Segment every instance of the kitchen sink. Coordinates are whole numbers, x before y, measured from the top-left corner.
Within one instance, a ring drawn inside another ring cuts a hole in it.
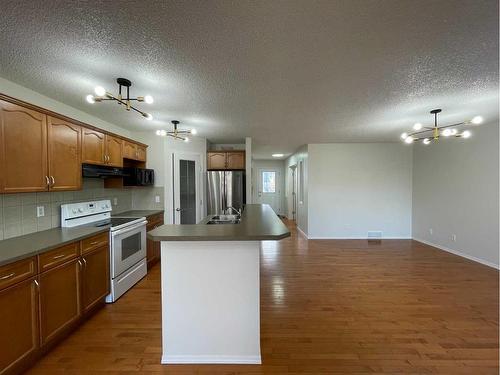
[[[239,215],[216,215],[211,217],[211,219],[206,223],[209,224],[238,224],[242,221]]]

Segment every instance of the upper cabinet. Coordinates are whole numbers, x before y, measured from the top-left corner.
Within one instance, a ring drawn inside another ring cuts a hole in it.
[[[82,137],[83,141],[82,152],[82,163],[97,164],[105,164],[105,149],[106,145],[105,138],[105,134],[91,129],[84,128]]]
[[[107,134],[106,139],[105,155],[104,156],[105,160],[105,164],[108,165],[118,167],[122,167],[123,165],[122,147],[123,143],[122,139],[117,138]]]
[[[0,101],[0,171],[0,191],[5,193],[16,192],[26,192],[47,191],[49,183],[47,169],[47,132],[46,115],[5,101]]]
[[[133,160],[146,162],[146,147],[138,144],[127,141],[123,141],[123,158]]]
[[[207,154],[207,170],[245,170],[245,151],[209,151]]]
[[[81,171],[81,146],[82,130],[80,126],[49,116],[48,119],[48,172],[50,180],[50,190],[54,191],[73,190],[77,190],[81,189],[82,182]]]

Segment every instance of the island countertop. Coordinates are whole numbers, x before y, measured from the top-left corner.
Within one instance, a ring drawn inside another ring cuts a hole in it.
[[[147,237],[154,241],[248,241],[271,240],[279,240],[290,236],[289,230],[268,204],[247,204],[244,209],[239,224],[220,224],[206,225],[207,219],[202,220],[199,224],[165,225],[159,227],[147,233]]]

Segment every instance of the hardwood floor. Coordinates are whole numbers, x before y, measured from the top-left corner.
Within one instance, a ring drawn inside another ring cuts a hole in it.
[[[161,365],[160,270],[157,265],[148,276],[116,303],[104,308],[33,367],[29,374],[295,374],[416,374],[435,373],[480,375],[499,373],[499,355],[498,314],[499,296],[498,271],[410,240],[394,240],[373,244],[358,240],[320,240],[308,241],[293,231],[292,237],[280,242],[263,242],[261,262],[261,344],[263,365]]]

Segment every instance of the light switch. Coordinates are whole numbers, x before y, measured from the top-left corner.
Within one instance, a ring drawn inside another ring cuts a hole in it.
[[[155,203],[160,203],[160,197],[161,196],[157,195],[155,197]]]
[[[41,217],[45,216],[44,210],[44,206],[37,206],[37,217]]]

